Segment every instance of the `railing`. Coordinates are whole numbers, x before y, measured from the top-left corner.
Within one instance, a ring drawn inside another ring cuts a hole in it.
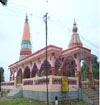
[[[11,81],[7,82],[2,82],[1,85],[1,89],[14,89],[16,86],[16,82],[14,81]]]
[[[33,78],[23,79],[22,86],[24,90],[28,90],[41,91],[46,91],[46,77],[45,76],[43,77],[37,77]],[[61,80],[62,76],[48,76],[48,86],[50,90],[48,90],[53,92],[54,91],[61,91],[62,81]],[[78,80],[78,78],[76,77],[68,77],[68,79],[69,91],[77,91],[79,87]]]
[[[23,85],[33,85],[33,80],[25,80],[23,83]]]

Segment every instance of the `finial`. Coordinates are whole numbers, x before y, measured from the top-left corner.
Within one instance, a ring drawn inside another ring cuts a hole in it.
[[[28,20],[28,17],[26,12],[26,17],[25,21],[27,24]]]
[[[72,25],[76,25],[76,22],[74,18],[74,24]]]
[[[73,32],[77,32],[78,28],[77,28],[75,19],[74,18],[73,30]]]

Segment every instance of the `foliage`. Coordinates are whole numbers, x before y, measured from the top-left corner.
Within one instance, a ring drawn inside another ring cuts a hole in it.
[[[4,82],[4,71],[3,67],[0,67],[0,82]]]
[[[93,77],[97,79],[99,79],[99,62],[97,61],[97,57],[92,57],[92,62],[91,60],[92,67]],[[82,80],[86,80],[87,79],[89,74],[89,70],[88,66],[86,62],[83,62],[81,69]]]
[[[67,76],[70,77],[74,76],[73,75],[72,68],[69,68],[67,72]]]
[[[88,66],[86,62],[82,62],[81,73],[81,78],[82,80],[86,80],[88,76],[89,72],[89,70]]]
[[[97,79],[99,79],[99,62],[97,61],[97,57],[92,57],[92,65],[93,77]]]
[[[7,5],[7,0],[0,0],[0,1],[3,5]]]

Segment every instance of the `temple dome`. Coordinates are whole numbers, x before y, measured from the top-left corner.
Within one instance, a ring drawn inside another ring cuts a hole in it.
[[[68,48],[70,48],[78,46],[83,46],[78,33],[77,34],[78,29],[76,25],[76,23],[74,19],[73,30],[72,28],[73,33],[71,37],[71,38]]]

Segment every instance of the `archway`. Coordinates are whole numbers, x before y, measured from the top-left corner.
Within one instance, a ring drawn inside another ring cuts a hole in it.
[[[24,78],[30,78],[30,70],[28,66],[27,66],[24,71]]]
[[[46,68],[48,71],[48,75],[51,75],[51,66],[49,62],[47,60],[47,68],[46,65],[46,60],[44,60],[43,64],[42,64],[40,69],[41,71],[41,76],[45,76],[46,74]]]
[[[75,74],[75,69],[76,65],[75,61],[72,56],[68,56],[65,60],[62,68],[62,75],[67,76],[73,76],[74,78]]]
[[[55,75],[59,75],[59,74],[58,71],[59,73],[60,64],[59,60],[57,59],[55,62]]]
[[[35,77],[37,72],[38,72],[38,67],[37,69],[36,63],[35,63],[32,70],[32,77]]]
[[[20,68],[19,70],[16,77],[16,82],[18,83],[22,83],[22,70]]]

